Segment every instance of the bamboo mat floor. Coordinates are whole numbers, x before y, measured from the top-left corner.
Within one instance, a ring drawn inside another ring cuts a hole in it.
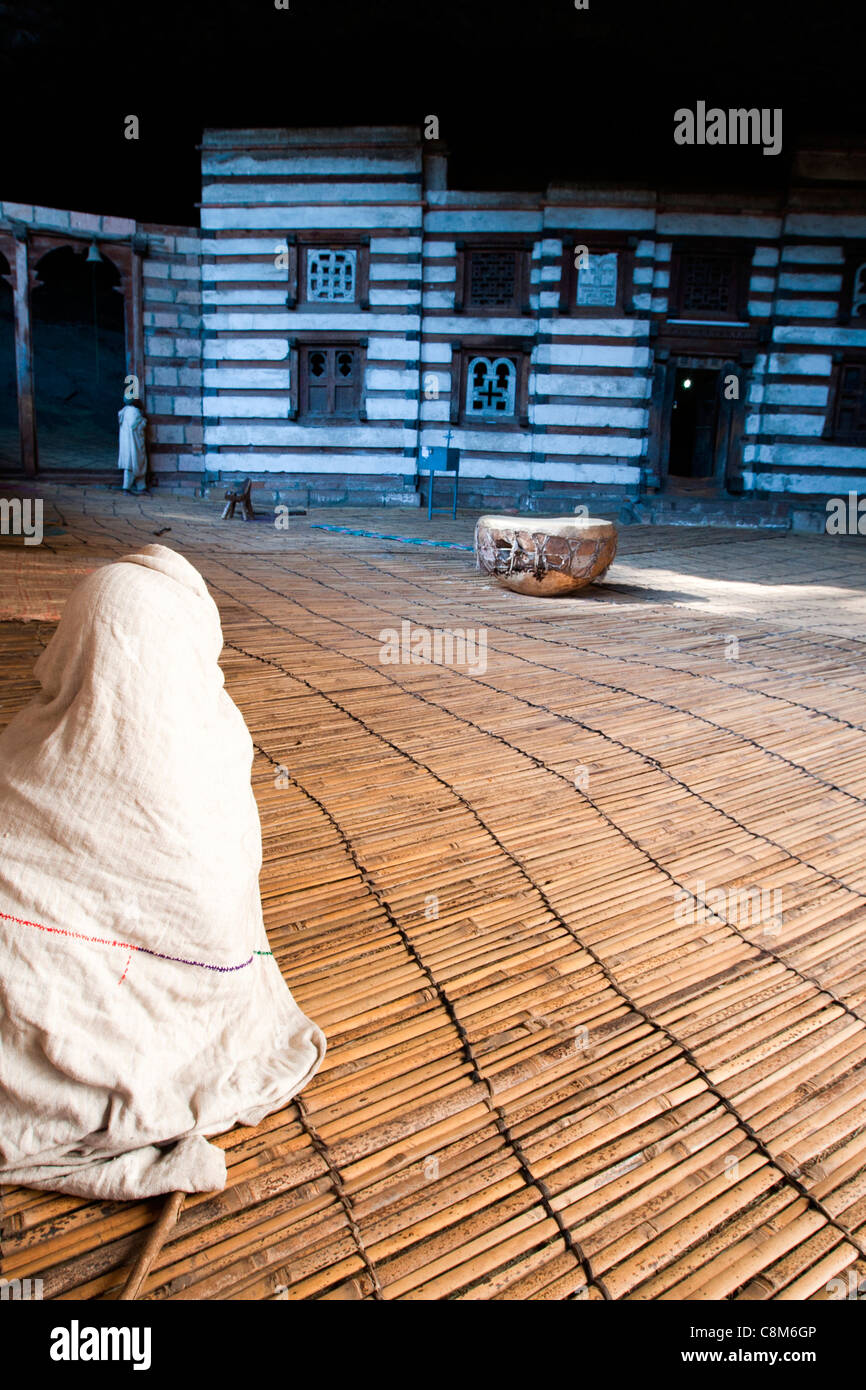
[[[866,545],[860,540],[700,528],[624,528],[609,582],[576,599],[543,601],[506,593],[476,574],[468,552],[314,529],[319,523],[469,545],[474,516],[450,520],[397,511],[320,511],[289,525],[220,523],[217,502],[47,487],[44,545],[0,544],[0,724],[33,695],[32,666],[80,575],[153,539],[180,548],[203,572],[222,611],[225,679],[257,745],[253,779],[264,836],[263,901],[272,947],[301,1007],[326,1030],[330,1048],[321,1072],[297,1101],[256,1128],[222,1136],[230,1174],[224,1192],[190,1198],[143,1291],[146,1299],[825,1299],[835,1275],[866,1277]],[[97,1203],[6,1187],[0,1196],[3,1277],[41,1277],[46,1299],[114,1299],[160,1203]],[[473,666],[383,662],[382,643],[405,622],[415,631],[472,630],[487,642]]]

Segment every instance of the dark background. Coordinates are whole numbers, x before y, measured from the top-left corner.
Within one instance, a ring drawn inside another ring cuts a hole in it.
[[[426,114],[439,115],[441,136],[451,151],[449,182],[453,187],[541,191],[550,180],[631,180],[680,186],[773,188],[786,182],[795,145],[820,137],[864,136],[861,8],[848,0],[814,0],[803,8],[776,0],[738,0],[710,5],[682,0],[590,0],[589,10],[576,11],[572,0],[501,0],[456,4],[449,0],[290,0],[289,11],[276,11],[272,0],[123,0],[110,4],[54,0],[49,3],[0,4],[0,197],[13,201],[134,217],[142,221],[195,224],[200,193],[198,144],[203,126],[421,124]],[[783,154],[770,158],[753,148],[686,149],[673,145],[673,111],[701,99],[710,105],[783,107]],[[140,116],[140,141],[124,140],[124,116]]]

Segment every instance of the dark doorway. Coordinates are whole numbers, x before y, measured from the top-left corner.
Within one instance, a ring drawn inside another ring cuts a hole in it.
[[[668,472],[671,477],[681,479],[709,480],[713,478],[718,417],[718,371],[709,369],[677,368],[670,426],[670,448]]]
[[[12,288],[4,276],[10,275],[10,267],[4,256],[0,255],[0,465],[17,472],[20,465],[20,457],[18,427],[17,388],[14,336],[14,309]]]
[[[116,465],[118,429],[117,414],[122,404],[125,374],[124,311],[120,272],[93,247],[77,251],[66,245],[45,254],[37,264],[38,281],[31,298],[36,421],[39,441],[40,469],[105,469]]]

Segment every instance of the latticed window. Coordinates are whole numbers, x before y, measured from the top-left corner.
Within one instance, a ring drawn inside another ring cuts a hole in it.
[[[857,267],[854,274],[851,309],[851,317],[854,318],[866,316],[866,262]]]
[[[357,348],[341,346],[308,347],[303,351],[301,363],[302,397],[303,409],[306,414],[322,417],[350,417],[356,415],[358,410],[360,377],[360,355]]]
[[[517,297],[517,276],[518,270],[517,255],[514,251],[506,249],[473,250],[469,255],[467,304],[471,307],[479,308],[512,307]]]
[[[708,315],[729,316],[736,311],[736,287],[735,264],[733,257],[708,255],[685,255],[681,262],[679,308],[681,313],[694,312]]]
[[[617,302],[618,278],[618,257],[616,251],[602,254],[589,252],[587,256],[587,264],[578,266],[576,297],[576,305],[581,306],[615,306]]]
[[[839,371],[835,408],[835,434],[840,437],[866,437],[866,363],[862,362],[853,363],[848,362],[842,364]]]
[[[307,282],[306,288],[308,302],[352,303],[356,300],[357,267],[357,251],[353,249],[309,249],[306,254]]]
[[[469,361],[467,375],[466,412],[468,416],[483,419],[507,418],[515,415],[517,380],[517,368],[514,360],[504,357],[490,358],[477,355]]]

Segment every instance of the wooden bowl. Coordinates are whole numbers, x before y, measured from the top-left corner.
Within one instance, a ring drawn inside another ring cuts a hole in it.
[[[541,596],[572,593],[603,578],[614,558],[617,546],[617,532],[614,524],[606,520],[576,516],[544,517],[516,517],[484,515],[477,521],[475,532],[475,553],[479,568],[505,587],[518,592]]]

